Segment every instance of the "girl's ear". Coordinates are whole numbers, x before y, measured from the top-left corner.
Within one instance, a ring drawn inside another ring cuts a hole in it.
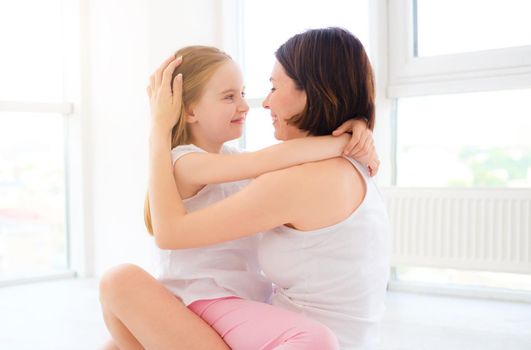
[[[185,111],[185,119],[187,123],[196,123],[198,121],[196,116],[195,115],[193,110],[187,110],[189,111]]]

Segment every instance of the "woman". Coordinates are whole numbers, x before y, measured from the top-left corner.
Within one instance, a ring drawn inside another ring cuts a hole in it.
[[[226,199],[199,211],[187,213],[172,182],[174,177],[164,167],[170,160],[169,152],[152,152],[150,200],[166,210],[152,213],[155,240],[162,249],[176,249],[196,247],[242,238],[266,231],[260,245],[260,264],[266,275],[278,287],[273,299],[274,305],[305,314],[327,326],[337,334],[342,349],[374,349],[377,345],[378,322],[383,312],[383,304],[389,269],[389,226],[383,201],[375,185],[361,165],[347,156],[302,165],[262,175],[241,191]],[[276,139],[287,140],[329,134],[353,115],[364,115],[370,128],[374,126],[374,90],[371,66],[361,43],[351,34],[339,27],[310,31],[294,36],[278,49],[271,79],[273,87],[262,105],[271,111]],[[155,114],[153,140],[159,140],[152,148],[158,150],[169,149],[165,137],[175,123],[175,113]],[[202,316],[215,327],[214,322]]]

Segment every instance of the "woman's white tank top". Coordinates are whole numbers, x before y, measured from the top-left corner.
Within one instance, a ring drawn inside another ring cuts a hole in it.
[[[264,302],[270,300],[271,290],[271,283],[264,278],[260,271],[257,259],[257,252],[258,236],[250,237],[199,248],[172,250],[164,250],[156,249],[157,263],[157,276],[159,281],[175,295],[182,299],[183,303],[188,305],[197,300],[208,299],[230,296],[238,296],[246,299]],[[188,212],[191,212],[206,207],[229,196],[238,191],[248,183],[248,181],[239,181],[223,184],[207,185],[194,196],[183,201]],[[205,151],[193,145],[183,145],[172,149],[172,158],[173,162],[186,154]],[[235,149],[224,146],[220,153],[237,153]]]
[[[384,202],[379,191],[363,166],[351,159],[344,157],[349,160],[362,176],[366,184],[366,194],[361,204],[350,216],[340,223],[314,231],[300,231],[284,226],[276,228],[263,234],[259,247],[259,259],[260,265],[265,274],[276,286],[271,304],[301,313],[326,325],[337,335],[342,350],[361,349],[377,349],[379,337],[379,323],[384,311],[384,300],[390,267],[390,227]]]

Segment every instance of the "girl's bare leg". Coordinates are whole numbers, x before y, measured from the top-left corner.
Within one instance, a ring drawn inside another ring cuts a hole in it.
[[[113,339],[107,342],[100,350],[144,350],[144,347],[142,345],[121,321],[110,312],[106,307],[102,305],[102,311],[104,320],[107,327]]]
[[[113,338],[115,346],[122,350],[144,349],[153,350],[182,349],[193,350],[197,349],[228,350],[229,348],[214,330],[198,316],[186,307],[154,278],[142,269],[134,265],[126,264],[115,267],[105,273],[100,282],[100,299],[106,324]]]
[[[100,348],[97,350],[120,350],[115,344],[113,340],[110,340],[106,343]]]

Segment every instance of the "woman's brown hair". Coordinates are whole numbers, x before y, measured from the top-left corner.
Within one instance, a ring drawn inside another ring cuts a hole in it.
[[[369,129],[373,130],[375,117],[374,92],[374,79],[371,65],[363,46],[357,38],[346,30],[333,27],[322,29],[313,29],[294,36],[289,39],[276,51],[275,56],[290,78],[294,80],[297,88],[305,91],[307,98],[307,103],[303,111],[289,119],[288,123],[308,132],[313,136],[328,135],[344,122],[353,118],[366,119]]]
[[[172,140],[171,145],[172,149],[177,146],[189,143],[190,137],[185,118],[185,111],[198,102],[202,95],[205,86],[216,70],[220,66],[232,58],[222,51],[214,47],[204,46],[189,46],[181,49],[175,53],[175,57],[183,56],[182,63],[176,68],[172,75],[172,81],[180,72],[183,77],[183,92],[182,103],[179,120],[172,130]],[[144,204],[144,219],[145,225],[149,233],[153,235],[153,229],[152,225],[149,201],[149,195],[147,193]]]

